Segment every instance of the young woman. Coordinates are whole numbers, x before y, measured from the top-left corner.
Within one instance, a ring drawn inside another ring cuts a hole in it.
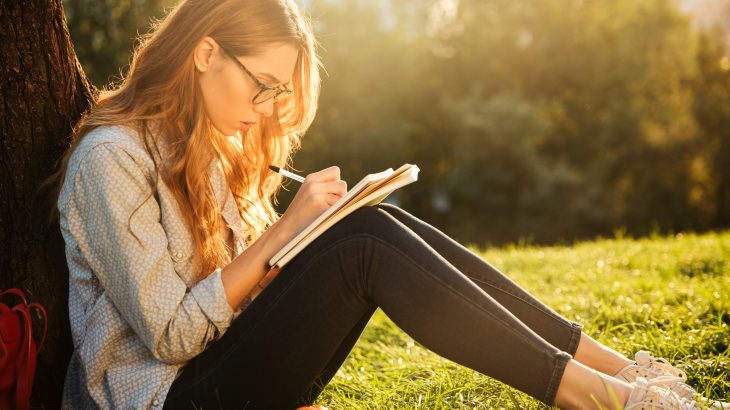
[[[314,116],[319,91],[318,60],[311,30],[291,0],[187,0],[178,5],[137,48],[127,77],[117,88],[105,91],[79,125],[58,173],[58,208],[70,274],[69,307],[75,350],[65,379],[64,408],[243,408],[290,409],[320,391],[337,371],[377,306],[417,341],[441,355],[504,382],[544,402],[570,409],[613,405],[612,394],[627,408],[695,408],[694,393],[677,369],[642,352],[635,363],[581,333],[581,326],[559,316],[479,257],[429,225],[394,206],[385,205],[358,210],[326,232],[280,271],[269,270],[266,262],[283,245],[347,191],[336,166],[308,175],[286,212],[279,218],[271,203],[282,177],[267,170],[268,164],[286,165]]]

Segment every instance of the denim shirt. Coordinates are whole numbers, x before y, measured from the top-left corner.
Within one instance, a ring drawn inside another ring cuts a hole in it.
[[[162,407],[167,393],[179,370],[228,329],[234,314],[226,299],[219,268],[211,272],[203,272],[193,264],[193,240],[172,192],[160,178],[156,178],[153,161],[136,132],[123,126],[102,126],[87,134],[71,156],[57,205],[69,271],[69,312],[74,350],[66,375],[62,407],[68,409],[102,408],[133,409]],[[221,170],[214,161],[211,178],[232,245],[232,257],[244,250],[244,228],[234,199]]]

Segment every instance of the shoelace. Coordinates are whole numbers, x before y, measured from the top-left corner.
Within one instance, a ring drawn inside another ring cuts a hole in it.
[[[654,376],[658,377],[667,374],[680,378],[685,382],[687,379],[686,374],[679,369],[671,365],[666,359],[653,357],[648,351],[641,350],[636,353],[635,358],[637,364],[654,373]]]
[[[653,382],[659,379],[655,384],[661,387],[669,389],[680,398],[690,400],[699,395],[696,390],[686,383],[687,377],[684,372],[668,363],[666,359],[652,357],[648,351],[639,350],[634,357],[638,365],[642,366],[644,371],[651,373],[655,376],[650,380]],[[701,396],[702,403],[712,409],[730,409],[730,403],[705,398]],[[670,378],[667,373],[671,374],[675,379]]]
[[[680,377],[676,377],[672,379],[668,379],[664,384],[663,382],[662,387],[669,389],[682,398],[691,399],[698,394],[691,386],[687,385],[684,379]]]
[[[640,377],[634,383],[634,388],[643,393],[639,402],[627,406],[626,409],[639,410],[700,410],[701,408],[699,404],[691,400],[683,398],[664,387],[668,384],[684,381],[679,377],[665,376],[661,376],[649,381]]]

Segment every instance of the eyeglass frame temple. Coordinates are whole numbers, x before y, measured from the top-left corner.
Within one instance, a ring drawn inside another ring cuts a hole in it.
[[[236,62],[244,71],[255,83],[259,88],[259,92],[253,97],[252,102],[255,104],[259,104],[278,97],[280,95],[286,93],[290,93],[293,91],[281,86],[274,87],[263,83],[249,70],[245,66],[245,65],[238,60],[235,55],[219,44],[220,49],[230,58]],[[272,97],[262,101],[257,101],[260,95],[269,90],[275,90],[275,93]]]

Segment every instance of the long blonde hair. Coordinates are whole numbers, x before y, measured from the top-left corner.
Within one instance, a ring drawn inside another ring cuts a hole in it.
[[[158,138],[171,148],[167,162],[156,164],[157,172],[174,194],[193,238],[195,256],[204,272],[210,272],[218,265],[230,260],[227,243],[220,233],[220,211],[211,182],[210,167],[214,157],[218,158],[246,229],[248,242],[253,241],[278,218],[273,201],[281,182],[281,176],[267,170],[269,164],[290,164],[293,152],[299,148],[300,138],[314,119],[319,93],[319,62],[311,26],[301,15],[292,0],[184,0],[154,26],[150,34],[143,36],[133,55],[128,73],[118,86],[102,91],[97,100],[76,126],[71,144],[61,160],[59,169],[49,180],[54,186],[56,199],[64,181],[69,158],[83,137],[95,128],[105,125],[132,125],[140,134],[150,155],[154,158],[153,149],[159,153]],[[213,127],[205,114],[193,59],[193,49],[207,35],[238,56],[254,55],[273,43],[293,44],[299,51],[291,86],[293,93],[276,100],[273,114],[245,132],[237,134],[237,143],[233,143]],[[55,208],[53,218],[58,218]]]

